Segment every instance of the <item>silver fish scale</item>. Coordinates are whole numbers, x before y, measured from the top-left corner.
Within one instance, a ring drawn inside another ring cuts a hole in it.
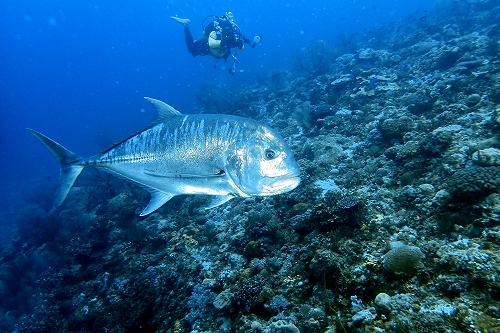
[[[124,142],[90,162],[110,167],[114,164],[131,163],[136,163],[153,165],[166,171],[165,168],[172,172],[183,172],[217,173],[220,168],[219,162],[231,143],[237,140],[241,140],[241,128],[238,117],[226,116],[226,121],[222,121],[220,116],[206,115],[194,115],[171,118],[135,136]],[[191,166],[187,171],[186,166]]]

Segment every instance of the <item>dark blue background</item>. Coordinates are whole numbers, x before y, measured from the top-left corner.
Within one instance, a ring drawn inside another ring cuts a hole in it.
[[[148,96],[160,99],[187,113],[191,112],[195,103],[195,93],[201,82],[206,80],[231,87],[255,82],[254,77],[263,71],[291,68],[290,54],[310,41],[323,40],[333,43],[340,32],[363,33],[364,29],[407,19],[409,15],[433,10],[435,0],[416,1],[398,0],[302,1],[270,0],[236,1],[129,1],[104,1],[4,0],[0,6],[0,155],[0,219],[7,223],[22,206],[18,199],[42,183],[58,181],[59,166],[50,153],[25,128],[33,128],[49,136],[81,156],[90,156],[102,150],[105,146],[145,126],[155,118],[155,111],[142,97]],[[201,21],[209,14],[221,15],[226,11],[232,11],[236,22],[247,37],[262,33],[264,41],[254,49],[248,47],[238,54],[237,75],[230,76],[222,61],[214,71],[214,60],[209,57],[193,57],[186,51],[182,26],[169,18],[172,14],[190,18],[193,34],[196,38],[201,32]]]

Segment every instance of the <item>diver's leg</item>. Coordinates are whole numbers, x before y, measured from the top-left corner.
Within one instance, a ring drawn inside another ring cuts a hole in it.
[[[185,41],[189,52],[194,56],[200,55],[200,52],[198,47],[192,36],[191,32],[188,26],[186,24],[184,27]]]
[[[184,28],[185,40],[187,47],[188,51],[194,56],[196,56],[200,54],[199,50],[195,40],[193,38],[188,25],[189,25],[190,21],[191,20],[187,19],[180,18],[176,16],[171,16],[172,19],[179,23],[183,24]]]

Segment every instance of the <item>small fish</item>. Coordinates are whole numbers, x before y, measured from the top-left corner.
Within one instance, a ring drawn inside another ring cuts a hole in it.
[[[93,166],[126,179],[150,191],[151,198],[149,203],[139,215],[143,216],[152,213],[175,196],[185,194],[203,194],[217,196],[207,208],[216,207],[236,197],[270,196],[291,191],[300,184],[300,170],[289,147],[279,133],[266,125],[250,119],[228,115],[184,115],[169,105],[158,100],[145,97],[158,111],[158,120],[148,128],[114,145],[101,153],[89,158],[81,158],[61,145],[42,134],[31,129],[27,129],[46,146],[58,160],[61,165],[61,177],[54,204],[54,209],[63,202],[80,173],[86,166]]]

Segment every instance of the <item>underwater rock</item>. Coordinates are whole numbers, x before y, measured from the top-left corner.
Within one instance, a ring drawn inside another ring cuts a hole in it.
[[[309,205],[306,203],[298,203],[293,206],[292,207],[289,212],[294,215],[299,215],[304,213],[309,209]]]
[[[127,193],[119,193],[119,194],[112,198],[108,201],[108,210],[115,213],[121,212],[124,210],[133,210],[134,204],[135,203],[133,198]]]
[[[433,105],[437,98],[427,89],[420,89],[413,93],[405,93],[401,98],[402,102],[408,109],[412,114],[419,115],[427,113],[433,109]]]
[[[314,278],[318,281],[324,281],[329,282],[333,279],[340,274],[342,263],[341,256],[337,253],[324,249],[326,250],[317,250],[314,257],[311,261],[310,266],[310,272]]]
[[[375,311],[374,307],[369,309],[365,309],[360,311],[356,313],[352,316],[352,324],[356,325],[359,324],[363,323],[364,324],[368,324],[372,322],[376,317]]]
[[[334,106],[333,106],[329,104],[322,104],[314,106],[311,109],[311,114],[314,119],[323,118],[334,113]]]
[[[429,196],[434,195],[435,191],[435,189],[433,185],[429,184],[422,184],[418,186],[418,188],[422,194]]]
[[[456,131],[451,128],[448,126],[446,127],[440,127],[432,131],[430,135],[430,141],[433,145],[438,146],[439,146],[439,150],[443,149],[440,147],[445,147],[449,146],[452,142]]]
[[[402,57],[400,55],[394,54],[396,55],[392,55],[389,60],[393,62],[398,63],[402,60]]]
[[[418,194],[417,190],[413,186],[407,185],[402,188],[400,192],[399,199],[402,203],[409,204],[411,203],[417,198]]]
[[[374,50],[370,48],[366,48],[368,49],[363,49],[359,50],[358,54],[358,58],[363,60],[367,60],[375,58],[377,56],[377,52]]]
[[[273,322],[262,332],[267,333],[300,333],[299,329],[293,324],[291,323],[286,323],[286,322],[282,320],[278,320],[278,321]]]
[[[441,206],[446,204],[447,203],[451,200],[451,195],[448,191],[444,190],[439,190],[434,196],[432,200],[432,204],[437,206]]]
[[[259,243],[253,240],[248,242],[244,249],[243,253],[246,258],[250,259],[257,258],[259,259],[263,257],[265,253],[264,252],[260,247]]]
[[[488,272],[498,266],[498,259],[488,250],[475,241],[470,239],[465,238],[441,246],[436,253],[438,257],[436,260],[438,264],[447,265],[452,271],[469,272],[475,272],[479,275],[483,275],[482,282],[481,283],[495,284],[495,278],[489,276],[487,272]]]
[[[434,68],[448,68],[454,65],[457,60],[459,59],[462,54],[461,49],[457,46],[453,46],[445,45],[440,48],[434,56],[433,60],[435,65]]]
[[[471,158],[477,165],[482,166],[500,166],[500,149],[494,148],[486,148],[488,149],[484,149],[474,152]]]
[[[477,104],[481,101],[481,96],[478,94],[472,94],[468,96],[465,102],[467,106],[473,106]]]
[[[277,314],[283,311],[288,308],[292,305],[283,295],[275,295],[271,300],[268,308],[271,313]]]
[[[396,158],[394,159],[398,160],[403,159],[417,155],[418,155],[421,147],[421,143],[415,140],[412,140],[407,142],[402,146],[399,146],[400,149],[397,151]]]
[[[403,116],[395,119],[387,119],[382,122],[379,127],[381,133],[385,136],[390,138],[394,137],[395,138],[403,138],[404,134],[413,129],[415,125],[414,126],[413,120],[407,116]]]
[[[375,300],[374,301],[377,306],[385,310],[386,310],[390,311],[392,307],[391,302],[391,298],[388,294],[384,293],[379,293],[375,298]]]
[[[230,289],[226,289],[216,296],[213,302],[214,307],[218,310],[221,310],[225,308],[229,308],[231,305],[231,299],[233,295]]]
[[[354,76],[351,74],[343,74],[338,78],[337,78],[330,83],[331,85],[336,86],[341,86],[346,84],[354,80]]]
[[[474,59],[476,60],[462,61],[456,64],[455,70],[461,68],[459,67],[463,68],[462,72],[468,72],[468,70],[476,68],[481,66],[485,64],[485,60],[483,59]],[[469,101],[475,104],[476,104],[481,100],[480,95],[476,94],[472,94],[471,96],[470,94],[471,100]],[[480,98],[478,100],[477,96],[478,97]],[[476,102],[474,103],[474,101],[478,101]],[[469,99],[468,97],[467,100]]]
[[[360,199],[355,195],[343,193],[342,193],[339,198],[336,204],[337,209],[346,210],[354,208],[359,205]]]
[[[429,41],[424,41],[414,44],[411,48],[411,52],[416,55],[422,55],[428,52],[432,49],[439,46],[440,42],[435,40],[427,40]]]
[[[265,286],[259,294],[257,300],[258,303],[262,303],[263,304],[267,302],[272,300],[275,295],[274,291],[270,288]],[[262,275],[266,278],[270,277],[269,276],[269,272],[265,271],[266,272],[261,272],[261,276]]]
[[[385,156],[391,159],[396,160],[401,160],[410,157],[418,155],[420,151],[421,146],[420,142],[412,140],[407,142],[403,145],[396,145],[387,149],[384,153]]]

